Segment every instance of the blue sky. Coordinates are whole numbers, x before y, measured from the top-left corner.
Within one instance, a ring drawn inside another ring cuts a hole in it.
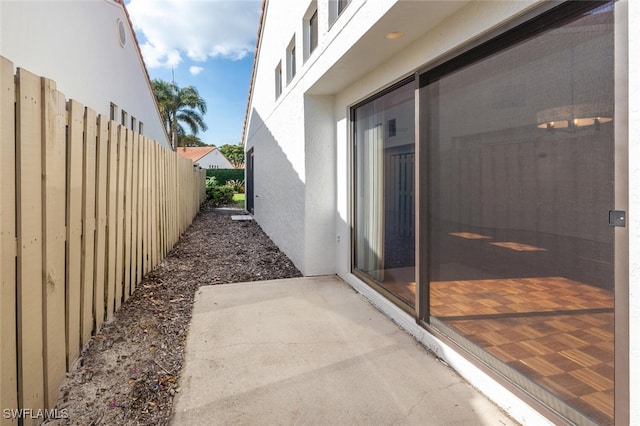
[[[127,0],[126,6],[132,21],[150,77],[171,81],[173,77],[180,87],[194,85],[206,102],[208,109],[205,120],[209,130],[198,135],[205,143],[219,146],[226,143],[235,144],[240,143],[250,80],[261,5],[260,0]]]

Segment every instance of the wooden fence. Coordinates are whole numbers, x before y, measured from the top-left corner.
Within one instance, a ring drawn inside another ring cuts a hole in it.
[[[14,76],[13,63],[0,56],[0,424],[18,424],[15,415],[7,415],[10,409],[36,410],[54,408],[61,380],[92,335],[130,296],[145,274],[160,262],[194,218],[205,198],[205,170],[195,170],[191,162],[151,140],[111,121],[56,91],[56,83],[19,68]]]

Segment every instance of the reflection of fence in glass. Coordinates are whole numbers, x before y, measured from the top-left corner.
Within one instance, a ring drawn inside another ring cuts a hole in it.
[[[405,237],[414,235],[414,212],[415,208],[414,193],[414,153],[388,155],[385,160],[386,188],[385,194],[387,209],[387,213],[391,229],[387,231]]]
[[[129,297],[146,273],[159,263],[193,219],[204,199],[204,170],[194,170],[192,163],[153,141],[111,121],[73,100],[67,101],[54,82],[20,69],[14,77],[13,63],[0,56],[0,236],[0,386],[0,399],[3,409],[41,410],[55,406],[59,383],[95,330]]]

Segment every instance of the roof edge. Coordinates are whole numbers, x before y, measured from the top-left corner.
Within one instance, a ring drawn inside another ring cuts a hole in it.
[[[254,53],[254,58],[247,102],[243,127],[241,143],[245,147],[245,139],[248,123],[250,109],[252,100],[255,78],[257,71],[257,67],[259,50],[261,45],[263,28],[266,12],[268,0],[262,0],[261,12],[257,34],[256,45]]]
[[[131,18],[124,2],[124,0],[112,0],[121,6],[127,19],[128,24],[132,33],[135,43],[136,51],[138,55],[140,61],[146,78],[149,90],[152,95],[153,101],[156,107],[156,111],[164,132],[167,139],[167,142],[170,148],[172,147],[172,142],[166,129],[154,91],[150,76],[140,48],[140,44],[135,31]]]

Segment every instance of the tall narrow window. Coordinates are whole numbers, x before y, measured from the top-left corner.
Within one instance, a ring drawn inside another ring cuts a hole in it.
[[[329,23],[329,27],[331,27],[342,13],[347,6],[351,0],[329,0],[329,9],[328,7],[329,17],[328,21]]]
[[[126,127],[128,123],[128,114],[126,111],[122,110],[121,113],[121,125]]]
[[[309,52],[310,54],[314,51],[318,44],[318,15],[317,8],[312,15],[309,20]]]
[[[278,64],[275,70],[275,95],[276,99],[281,95],[282,91],[282,68],[281,63],[278,63]]]
[[[296,74],[296,53],[295,38],[295,34],[287,49],[287,82],[290,82]]]
[[[145,124],[141,121],[139,121],[138,124],[138,133],[141,135],[143,135],[144,125]]]
[[[353,113],[355,136],[355,218],[354,271],[383,291],[389,293],[405,306],[413,307],[415,298],[414,189],[415,121],[414,85],[413,79],[384,94],[355,107]]]
[[[131,119],[131,130],[136,131],[137,118],[136,120],[136,118],[132,116]]]
[[[350,0],[337,0],[337,13],[339,16],[346,7]]]

